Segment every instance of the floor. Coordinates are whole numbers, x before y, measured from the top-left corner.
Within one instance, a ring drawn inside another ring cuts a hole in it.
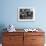
[[[2,46],[2,44],[0,44],[0,46]]]

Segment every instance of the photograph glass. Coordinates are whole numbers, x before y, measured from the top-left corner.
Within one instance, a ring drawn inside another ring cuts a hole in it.
[[[33,8],[19,8],[18,11],[18,20],[21,21],[33,21],[35,18],[35,13]]]

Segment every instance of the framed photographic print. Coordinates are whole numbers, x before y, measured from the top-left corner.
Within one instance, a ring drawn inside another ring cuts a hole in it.
[[[35,9],[30,7],[19,7],[18,10],[18,21],[35,21]]]

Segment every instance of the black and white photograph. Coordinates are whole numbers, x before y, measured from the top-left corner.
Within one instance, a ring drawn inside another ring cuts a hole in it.
[[[18,8],[18,20],[21,21],[34,21],[35,19],[35,10],[32,8],[30,7],[26,8],[28,7],[24,8],[26,7],[20,7],[22,8]]]

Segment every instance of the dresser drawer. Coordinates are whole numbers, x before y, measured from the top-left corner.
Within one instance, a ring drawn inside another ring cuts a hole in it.
[[[7,43],[4,44],[3,42],[2,46],[23,46],[23,45],[22,41],[21,43],[15,43],[9,44],[11,43],[5,44]]]
[[[3,35],[8,36],[23,36],[23,32],[4,32]]]
[[[32,44],[32,46],[44,46],[44,44]]]
[[[3,43],[14,43],[19,41],[19,42],[23,41],[23,36],[4,36],[3,39]]]
[[[44,42],[44,36],[32,36],[32,43],[35,44],[43,44]]]
[[[43,32],[26,32],[25,31],[24,36],[32,36],[30,35],[35,36],[42,36],[40,35],[44,36],[46,34]]]

